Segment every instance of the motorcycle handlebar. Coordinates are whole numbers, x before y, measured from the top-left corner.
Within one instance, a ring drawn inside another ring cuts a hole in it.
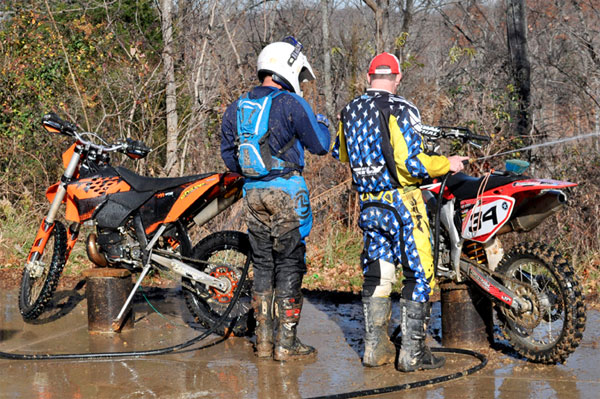
[[[464,140],[469,140],[486,141],[486,142],[490,141],[490,137],[472,133],[468,128],[454,127],[448,127],[442,126],[438,128],[442,131],[442,137],[453,137],[460,138]]]
[[[421,132],[426,135],[431,137],[438,138],[457,138],[461,139],[465,141],[473,140],[480,141],[490,141],[490,137],[472,133],[468,128],[455,127],[451,127],[441,126],[437,127],[422,125]]]
[[[42,125],[48,132],[64,134],[68,136],[76,138],[78,142],[88,148],[101,152],[112,152],[119,151],[134,159],[138,159],[143,158],[153,151],[142,142],[128,138],[125,142],[117,142],[116,144],[108,145],[96,144],[82,137],[87,133],[78,131],[77,125],[63,120],[56,113],[50,113],[43,116],[42,121]]]

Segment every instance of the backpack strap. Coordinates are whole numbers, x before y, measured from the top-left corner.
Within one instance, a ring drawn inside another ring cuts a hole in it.
[[[295,134],[286,144],[277,151],[273,156],[278,161],[281,168],[288,168],[299,171],[302,169],[298,164],[291,162],[282,160],[280,157],[293,147],[298,139]],[[280,90],[280,91],[273,93],[268,94],[274,98],[284,92]],[[270,128],[269,132],[268,136],[270,136]]]

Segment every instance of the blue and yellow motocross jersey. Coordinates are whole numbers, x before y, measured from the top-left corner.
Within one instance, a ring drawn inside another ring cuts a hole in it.
[[[402,97],[380,90],[368,90],[367,92],[351,101],[342,111],[336,140],[332,152],[333,156],[343,162],[349,162],[352,171],[353,185],[358,192],[379,192],[401,187],[419,185],[424,178],[441,176],[449,171],[450,164],[446,157],[425,154],[420,129],[421,121],[418,109]]]

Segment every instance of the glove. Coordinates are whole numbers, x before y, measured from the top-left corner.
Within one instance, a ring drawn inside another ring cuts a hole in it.
[[[325,115],[321,114],[316,114],[316,118],[317,122],[322,124],[326,126],[327,127],[329,127],[330,123],[328,119]]]
[[[146,146],[143,142],[129,138],[126,139],[127,147],[125,153],[129,158],[134,159],[140,159],[145,157],[152,150]]]

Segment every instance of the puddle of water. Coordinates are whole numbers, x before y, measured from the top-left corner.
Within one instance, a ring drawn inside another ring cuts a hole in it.
[[[153,398],[258,398],[262,399],[303,398],[402,384],[463,370],[478,362],[466,356],[448,355],[444,369],[412,373],[398,373],[392,365],[376,368],[365,368],[360,364],[363,348],[363,318],[360,298],[356,296],[319,295],[309,294],[306,299],[298,334],[304,342],[317,348],[319,352],[314,362],[284,363],[257,360],[254,356],[251,341],[246,338],[231,338],[222,343],[174,355],[120,360],[90,361],[12,361],[0,359],[0,398],[58,397],[63,398]],[[406,392],[378,396],[429,399],[502,398],[596,398],[600,387],[600,369],[597,364],[600,353],[598,349],[600,312],[590,311],[582,345],[575,351],[564,365],[550,366],[532,364],[495,350],[486,350],[490,361],[488,366],[474,375],[440,385]],[[18,313],[15,293],[0,293],[0,350],[26,352],[77,352],[144,349],[173,345],[199,335],[199,331],[171,324],[150,310],[143,300],[136,302],[136,323],[133,331],[115,335],[91,335],[87,333],[86,300],[81,300],[67,313],[45,324],[33,325],[23,323]],[[150,292],[149,298],[165,317],[183,325],[188,316],[178,291]],[[441,328],[439,304],[434,304],[430,332],[436,339],[430,341],[433,346],[439,345]],[[396,303],[391,325],[399,322]]]

